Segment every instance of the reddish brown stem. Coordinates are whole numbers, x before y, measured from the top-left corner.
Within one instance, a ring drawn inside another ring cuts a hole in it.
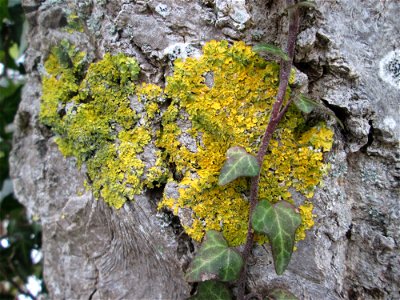
[[[269,122],[264,135],[258,152],[257,159],[261,169],[264,157],[265,156],[271,139],[273,134],[276,129],[278,124],[286,112],[291,102],[290,99],[283,109],[282,109],[289,80],[294,54],[296,40],[299,28],[299,13],[298,9],[289,10],[289,27],[287,47],[286,51],[289,57],[288,62],[282,59],[280,63],[280,80],[276,100],[273,106]],[[238,292],[237,299],[242,300],[245,298],[245,288],[247,272],[247,260],[251,253],[254,242],[254,233],[251,224],[251,217],[257,202],[259,186],[260,173],[251,179],[249,215],[248,228],[246,242],[242,255],[244,260],[244,266],[238,281]],[[286,0],[288,6],[289,6],[294,4],[294,0]]]

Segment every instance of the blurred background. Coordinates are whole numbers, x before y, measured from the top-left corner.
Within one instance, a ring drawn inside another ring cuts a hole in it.
[[[24,85],[25,73],[23,65],[26,46],[26,39],[27,25],[21,5],[21,0],[0,0],[0,125],[0,299],[36,299],[41,295],[45,295],[46,291],[43,281],[42,269],[41,236],[41,230],[40,225],[29,218],[23,206],[15,199],[9,173],[8,159],[12,144],[13,127],[12,123],[21,99],[21,91]]]

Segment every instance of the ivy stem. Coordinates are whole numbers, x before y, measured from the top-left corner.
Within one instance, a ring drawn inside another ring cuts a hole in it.
[[[237,300],[244,300],[247,271],[247,261],[251,254],[254,242],[254,234],[251,223],[251,216],[258,201],[259,182],[262,165],[265,156],[272,136],[280,121],[283,117],[292,101],[291,100],[282,108],[284,101],[294,57],[295,45],[299,29],[300,21],[299,12],[298,8],[288,9],[289,17],[289,25],[287,45],[286,51],[289,58],[288,61],[281,59],[280,64],[280,80],[276,100],[273,106],[269,122],[263,137],[261,143],[257,156],[257,159],[260,166],[260,171],[257,176],[251,178],[250,195],[249,218],[246,242],[242,254],[244,261],[244,265],[237,283],[238,289]],[[286,2],[288,7],[294,4],[294,0],[287,0]]]

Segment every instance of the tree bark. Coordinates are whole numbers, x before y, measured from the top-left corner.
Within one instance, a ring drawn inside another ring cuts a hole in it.
[[[39,218],[43,229],[44,275],[51,299],[183,299],[190,296],[191,287],[184,279],[184,271],[193,254],[193,244],[183,232],[177,220],[167,213],[158,212],[156,207],[163,191],[148,191],[133,202],[127,203],[119,210],[108,207],[104,202],[95,200],[91,192],[84,189],[85,171],[77,169],[74,158],[64,158],[58,149],[51,132],[39,122],[42,65],[53,45],[66,38],[98,59],[108,52],[115,53],[122,52],[136,57],[142,69],[142,80],[163,85],[165,76],[171,73],[172,61],[178,50],[201,49],[201,44],[211,39],[244,40],[248,45],[263,42],[284,45],[287,33],[287,14],[284,1],[238,0],[185,1],[181,0],[119,1],[96,0],[84,1],[24,0],[23,4],[30,25],[26,58],[28,78],[15,122],[14,147],[10,161],[16,197],[26,206],[31,217]],[[321,100],[344,123],[345,129],[335,126],[335,145],[328,159],[332,167],[313,200],[316,224],[305,240],[299,243],[288,269],[282,277],[275,274],[270,251],[258,245],[254,250],[254,263],[249,267],[248,286],[252,292],[263,293],[273,287],[286,287],[301,299],[392,299],[400,297],[400,264],[399,139],[400,135],[399,118],[400,79],[397,74],[397,87],[386,82],[379,74],[380,61],[387,53],[400,48],[398,21],[400,7],[395,1],[349,0],[327,1],[317,0],[317,10],[304,10],[295,56],[295,65],[303,74],[305,89],[312,98]],[[69,32],[65,30],[66,19],[73,10],[86,25],[83,31]]]

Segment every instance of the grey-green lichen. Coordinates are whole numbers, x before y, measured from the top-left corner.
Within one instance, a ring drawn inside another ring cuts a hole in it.
[[[110,205],[119,208],[128,200],[133,200],[135,195],[141,194],[145,187],[152,187],[165,179],[165,168],[161,156],[161,152],[154,147],[153,142],[158,129],[152,122],[159,110],[157,102],[160,88],[152,85],[137,86],[135,82],[140,70],[136,60],[123,54],[114,55],[106,54],[102,60],[90,64],[86,71],[86,55],[64,41],[60,46],[54,48],[45,63],[46,74],[42,77],[43,91],[40,118],[43,123],[51,127],[56,134],[56,142],[64,156],[75,156],[80,167],[85,162],[89,182],[95,197],[102,198]],[[154,149],[154,154],[157,158],[152,165],[140,158],[145,149]],[[146,109],[137,111],[130,106],[133,100],[140,102]]]

